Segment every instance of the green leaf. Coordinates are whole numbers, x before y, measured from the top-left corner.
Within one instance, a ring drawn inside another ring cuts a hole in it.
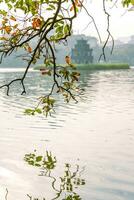
[[[42,161],[43,156],[40,156],[36,157],[36,162],[38,162]]]
[[[24,114],[33,115],[34,115],[34,112],[36,112],[32,109],[25,109]]]
[[[53,10],[55,10],[55,6],[52,4],[50,4],[49,7]]]
[[[35,166],[37,167],[41,167],[41,165],[36,163]]]
[[[34,167],[34,161],[28,161],[29,166],[30,165],[33,165]]]
[[[67,23],[64,27],[64,33],[67,34],[68,34],[70,30],[70,27]]]
[[[43,113],[41,112],[43,111],[39,108],[36,108],[35,111],[36,112],[39,114]]]
[[[6,14],[8,13],[4,10],[0,10],[0,14],[4,16],[8,15]]]

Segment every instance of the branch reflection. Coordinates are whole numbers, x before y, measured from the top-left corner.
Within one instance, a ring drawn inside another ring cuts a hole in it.
[[[55,156],[53,156],[51,152],[46,151],[44,156],[40,155],[37,155],[36,149],[33,153],[26,154],[24,158],[24,159],[29,165],[40,168],[40,172],[39,176],[43,176],[48,177],[52,179],[51,186],[54,191],[55,191],[55,195],[51,200],[59,199],[64,200],[80,200],[82,199],[79,194],[77,194],[76,190],[81,186],[85,185],[85,179],[82,178],[82,173],[84,172],[85,168],[80,168],[79,164],[75,166],[75,169],[72,169],[72,166],[68,163],[65,164],[64,171],[63,175],[59,177],[55,177],[53,174],[53,170],[56,168],[57,160]],[[42,199],[35,198],[29,195],[26,196],[28,196],[30,200],[48,200],[44,198]],[[59,187],[55,185],[57,185],[57,181],[59,183]]]

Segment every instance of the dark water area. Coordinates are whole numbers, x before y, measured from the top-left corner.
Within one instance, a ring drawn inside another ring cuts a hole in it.
[[[34,116],[27,116],[23,114],[25,108],[35,105],[38,97],[43,94],[48,92],[50,87],[51,81],[40,75],[40,72],[30,71],[26,80],[27,95],[21,96],[21,86],[17,83],[12,86],[10,97],[5,95],[4,90],[0,90],[0,200],[5,200],[6,188],[8,188],[8,200],[25,200],[30,199],[27,194],[31,195],[32,197],[49,200],[54,199],[59,191],[61,178],[65,176],[67,169],[72,176],[76,174],[71,180],[74,192],[62,190],[62,194],[56,199],[64,199],[65,195],[78,194],[82,200],[134,200],[134,105],[134,69],[127,70],[89,71],[87,70],[81,71],[81,77],[80,84],[85,90],[83,97],[76,105],[73,101],[66,105],[60,98],[56,109],[56,114],[51,117],[46,118],[40,115]],[[33,153],[35,148],[38,155],[45,155],[47,151],[52,153],[52,158],[56,157],[56,166],[52,169],[49,175],[48,170],[45,176],[39,176],[40,172],[40,167],[29,166],[24,160],[25,153]],[[23,70],[6,70],[0,70],[0,85],[14,78],[22,75]],[[75,182],[78,178],[84,181],[84,184],[75,185]],[[52,188],[53,179],[49,176],[53,176],[56,180],[54,184],[57,192]]]

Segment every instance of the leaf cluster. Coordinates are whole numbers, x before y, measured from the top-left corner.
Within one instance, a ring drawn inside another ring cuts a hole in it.
[[[55,165],[57,161],[56,162],[56,157],[53,157],[51,153],[51,152],[46,151],[46,154],[44,156],[40,155],[36,155],[36,151],[35,149],[34,153],[26,154],[24,158],[24,159],[28,164],[36,167],[40,167],[45,170],[51,170],[55,168]]]
[[[1,0],[0,3],[6,3],[8,10],[1,10],[0,12],[1,20],[0,31],[2,35],[0,45],[1,61],[2,63],[3,58],[11,54],[21,48],[26,52],[21,58],[27,62],[27,66],[23,75],[22,78],[18,78],[0,87],[0,88],[7,87],[7,95],[9,94],[10,86],[14,81],[20,81],[23,88],[22,94],[26,93],[24,81],[30,67],[35,64],[39,59],[43,58],[45,67],[41,72],[42,75],[48,75],[52,77],[53,81],[52,87],[49,94],[39,98],[38,105],[33,109],[26,109],[24,113],[30,115],[39,114],[43,114],[47,115],[54,111],[54,105],[56,101],[53,97],[51,97],[54,91],[64,97],[66,102],[68,102],[72,99],[75,100],[76,85],[75,85],[79,78],[80,74],[74,71],[70,72],[73,68],[73,65],[68,61],[66,67],[58,66],[56,62],[55,51],[56,53],[55,43],[65,41],[72,33],[72,23],[74,19],[77,15],[77,7],[80,7],[77,0],[39,0],[35,1],[31,0],[10,0]],[[17,14],[21,10],[23,16],[18,16]],[[33,46],[32,41],[36,41]],[[72,11],[70,8],[73,6]]]
[[[130,5],[134,5],[134,0],[123,0],[122,2],[123,6],[127,6],[128,7]]]

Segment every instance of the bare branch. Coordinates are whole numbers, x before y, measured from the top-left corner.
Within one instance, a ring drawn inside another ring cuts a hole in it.
[[[107,17],[107,31],[108,35],[106,40],[102,48],[102,53],[99,58],[99,62],[103,56],[105,62],[106,60],[105,49],[107,44],[109,40],[110,37],[112,39],[112,43],[111,54],[112,54],[114,47],[114,39],[110,32],[109,27],[110,29],[110,14],[107,12],[105,4],[105,0],[103,0],[103,8],[104,12]]]
[[[94,18],[93,17],[88,11],[86,7],[85,7],[81,1],[80,0],[81,5],[84,9],[87,14],[92,20],[93,23],[98,35],[100,42],[101,44],[102,41],[99,31]]]
[[[8,193],[8,189],[6,187],[6,191],[5,200],[7,200]]]

